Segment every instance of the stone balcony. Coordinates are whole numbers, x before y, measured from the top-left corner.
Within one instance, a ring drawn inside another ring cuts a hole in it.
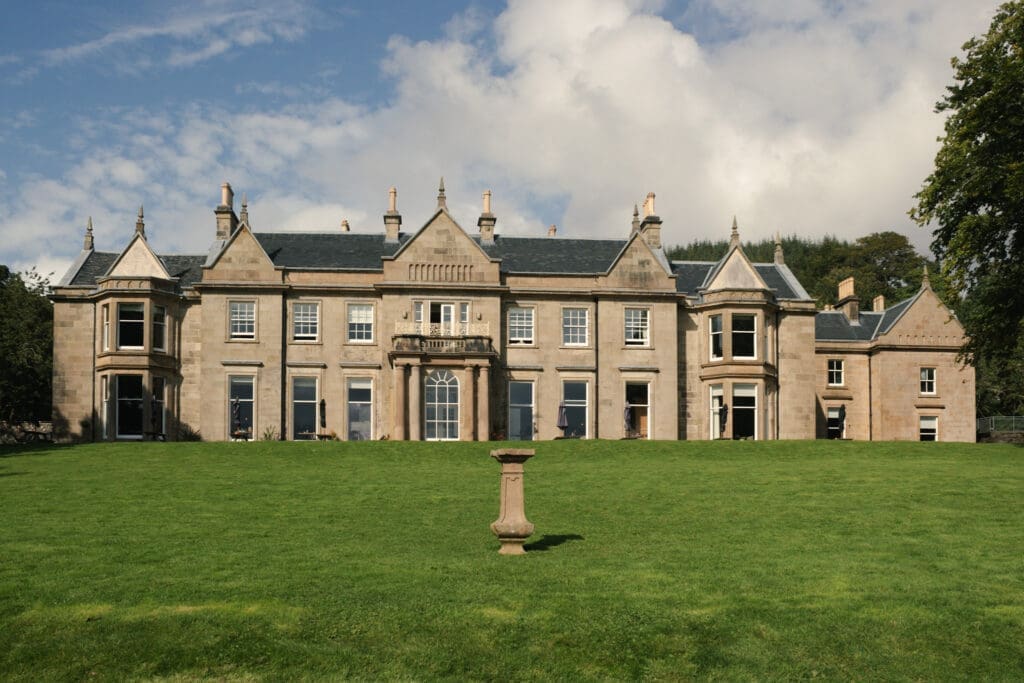
[[[481,355],[490,355],[495,354],[490,337],[473,335],[461,336],[426,336],[415,334],[395,334],[393,338],[393,354],[414,354],[476,356]]]

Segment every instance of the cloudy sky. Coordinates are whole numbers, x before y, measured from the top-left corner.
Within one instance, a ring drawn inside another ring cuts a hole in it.
[[[0,263],[61,274],[81,248],[87,217],[94,220],[97,249],[119,252],[132,234],[139,205],[144,204],[148,239],[160,253],[204,253],[213,239],[220,184],[226,180],[248,197],[251,220],[256,230],[334,230],[346,218],[357,232],[380,232],[389,187],[395,184],[406,230],[418,229],[434,207],[438,177],[445,176],[449,208],[465,229],[475,230],[482,191],[492,189],[499,233],[542,235],[550,223],[569,237],[626,237],[634,204],[653,190],[668,245],[726,237],[735,214],[744,239],[756,240],[776,233],[853,238],[884,229],[905,232],[924,251],[930,235],[906,219],[913,195],[931,169],[943,120],[932,109],[952,77],[949,60],[969,37],[985,32],[997,5],[994,0],[514,0],[353,1],[269,0],[133,3],[38,0],[9,5],[0,30]]]

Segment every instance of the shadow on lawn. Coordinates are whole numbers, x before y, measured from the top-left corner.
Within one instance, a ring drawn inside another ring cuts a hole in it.
[[[547,535],[543,536],[537,541],[533,543],[527,543],[522,547],[528,551],[545,551],[549,549],[563,544],[569,541],[584,540],[584,536],[577,534],[565,534],[563,535]]]

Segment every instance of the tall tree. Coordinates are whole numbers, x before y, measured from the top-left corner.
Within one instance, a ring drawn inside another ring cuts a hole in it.
[[[963,44],[964,56],[952,58],[954,81],[935,110],[948,115],[934,170],[915,197],[918,202],[909,215],[921,225],[934,225],[932,249],[955,288],[970,301],[961,318],[970,337],[964,355],[978,366],[981,360],[994,361],[1018,356],[1024,327],[1024,241],[1021,231],[1024,220],[1024,1],[1014,0],[999,7],[987,33]]]
[[[34,269],[24,274],[12,273],[8,267],[0,264],[0,419],[7,420],[47,419],[51,415],[53,326],[53,308],[46,296],[48,285],[47,278],[39,275]]]

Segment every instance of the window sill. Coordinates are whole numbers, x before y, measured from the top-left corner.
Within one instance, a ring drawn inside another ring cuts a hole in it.
[[[229,337],[225,339],[225,343],[258,343],[258,338],[237,338]]]

